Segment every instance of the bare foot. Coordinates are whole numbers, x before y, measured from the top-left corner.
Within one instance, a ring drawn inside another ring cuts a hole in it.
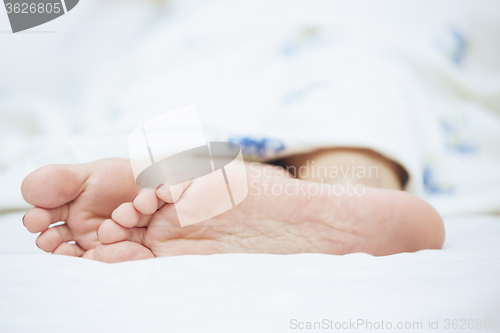
[[[135,184],[130,165],[130,161],[121,159],[107,159],[87,164],[75,165],[50,165],[39,169],[28,175],[23,182],[21,190],[25,200],[36,207],[29,210],[23,219],[24,226],[32,233],[42,232],[36,242],[37,246],[44,251],[62,255],[81,256],[88,258],[93,258],[93,250],[99,243],[96,230],[104,220],[110,218],[114,209],[124,202],[131,201],[140,189]],[[64,224],[49,229],[50,224],[64,220]]]
[[[360,195],[354,194],[353,188],[337,185],[335,192],[331,185],[322,185],[286,177],[276,178],[248,173],[250,193],[245,200],[233,209],[206,221],[180,228],[174,205],[170,203],[176,199],[170,196],[167,189],[142,190],[133,203],[124,203],[113,212],[112,218],[104,221],[97,234],[102,244],[97,246],[94,253],[94,259],[106,262],[115,262],[164,256],[195,254],[240,253],[265,253],[282,254],[305,253],[345,254],[356,252],[363,252],[375,255],[387,255],[404,252],[441,248],[444,240],[444,230],[441,217],[430,205],[408,193],[395,190],[368,188]],[[206,190],[197,186],[195,181],[177,200],[186,200],[188,205],[193,193]],[[283,189],[289,190],[286,194]]]

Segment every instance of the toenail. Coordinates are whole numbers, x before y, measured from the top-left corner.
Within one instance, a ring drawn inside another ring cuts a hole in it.
[[[22,219],[23,226],[25,226],[25,222],[24,221],[26,214],[25,214]]]
[[[160,184],[156,189],[157,190],[162,188],[166,185],[163,184]]]
[[[98,235],[98,231],[100,227],[100,225],[99,225],[96,230],[96,234],[98,238],[99,236]]]
[[[134,202],[135,198],[137,198],[138,195],[136,195],[132,200],[131,202]]]

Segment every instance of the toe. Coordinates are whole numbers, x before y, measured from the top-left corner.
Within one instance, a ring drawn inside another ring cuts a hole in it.
[[[94,260],[96,260],[108,263],[113,263],[134,260],[139,260],[153,258],[155,257],[151,251],[145,247],[137,243],[129,241],[126,241],[108,245],[98,245],[94,252]]]
[[[183,193],[191,186],[192,182],[193,181],[191,181],[180,184],[179,183],[176,187],[175,193],[172,193],[172,192],[170,187],[163,184],[159,185],[156,189],[156,194],[158,198],[167,203],[172,203],[177,202]]]
[[[143,215],[135,209],[132,203],[123,203],[117,208],[113,212],[111,216],[114,221],[122,226],[126,228],[130,228],[134,227],[138,224],[140,220]]]
[[[66,243],[73,240],[71,233],[69,229],[66,225],[61,225],[54,227],[50,228],[40,234],[37,239],[36,242],[37,247],[46,252],[52,252],[56,250],[62,243]]]
[[[111,217],[117,223],[122,226],[126,228],[140,227],[148,225],[150,220],[153,215],[146,215],[142,214],[136,209],[132,203],[124,203],[114,210]]]
[[[102,244],[109,244],[118,242],[128,240],[131,232],[131,229],[122,226],[110,219],[107,219],[100,225],[97,231],[97,235],[99,240]]]
[[[29,210],[23,218],[23,223],[29,232],[34,233],[41,232],[49,228],[50,224],[55,223],[61,221],[66,221],[68,216],[68,205],[64,205],[57,208],[51,209],[47,209],[36,207]]]
[[[92,260],[94,256],[94,249],[90,249],[92,250],[89,250],[83,253],[82,258],[89,259],[91,259]]]
[[[157,208],[158,210],[159,202],[158,198],[156,195],[154,190],[148,189],[142,189],[138,194],[133,201],[133,205],[137,211],[145,215],[150,215],[156,212]]]
[[[136,242],[142,244],[143,239],[144,235],[147,230],[146,228],[126,228],[116,223],[112,220],[109,219],[104,221],[101,225],[98,230],[98,235],[99,239],[102,244],[110,244],[128,240]]]
[[[89,165],[51,165],[43,167],[29,174],[24,180],[21,186],[21,191],[26,202],[35,206],[46,208],[53,208],[61,206],[66,203],[75,199],[84,189],[84,184],[90,173]]]
[[[85,251],[80,247],[76,244],[62,243],[51,253],[53,254],[62,255],[80,257],[84,254]]]

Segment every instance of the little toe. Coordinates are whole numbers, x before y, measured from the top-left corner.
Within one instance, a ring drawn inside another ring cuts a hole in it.
[[[68,216],[68,205],[64,205],[57,208],[51,209],[47,209],[36,207],[31,209],[27,212],[23,218],[23,223],[27,230],[32,233],[36,233],[41,232],[49,228],[50,224],[66,220]]]
[[[145,215],[150,215],[156,212],[157,208],[158,210],[159,202],[158,198],[156,195],[154,190],[148,189],[142,189],[134,199],[132,203],[136,210]]]
[[[37,247],[46,252],[53,252],[57,248],[63,243],[66,243],[73,240],[72,237],[71,232],[66,225],[60,225],[55,227],[50,228],[40,234],[37,239],[36,242]]]
[[[96,247],[94,253],[94,260],[96,260],[108,263],[113,263],[134,260],[140,260],[147,259],[155,257],[153,253],[147,248],[143,246],[138,243],[129,241],[122,242],[106,245],[101,244]]]

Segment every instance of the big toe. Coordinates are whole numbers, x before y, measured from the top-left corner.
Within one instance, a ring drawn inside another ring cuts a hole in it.
[[[21,191],[24,198],[29,204],[40,207],[47,208],[55,208],[75,199],[83,190],[84,184],[90,172],[88,165],[48,165],[34,171],[25,178],[21,186]]]
[[[96,247],[93,254],[93,259],[99,261],[108,263],[112,263],[135,260],[140,260],[154,258],[154,254],[147,248],[143,246],[138,243],[129,241],[124,241],[122,242],[106,245],[101,244]]]

